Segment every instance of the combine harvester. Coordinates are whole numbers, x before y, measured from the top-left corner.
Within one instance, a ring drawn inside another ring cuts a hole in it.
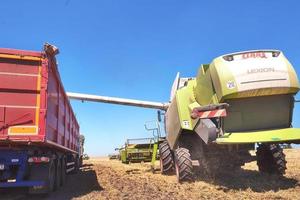
[[[157,155],[158,149],[158,145],[166,138],[162,137],[161,138],[160,126],[159,122],[155,121],[149,121],[144,124],[146,130],[152,132],[153,137],[149,138],[145,138],[127,139],[126,143],[120,148],[118,148],[114,149],[119,151],[119,158],[122,162],[123,163],[127,164],[132,162],[151,162],[151,168],[153,171],[155,166],[155,162],[159,157],[158,153]],[[151,124],[155,123],[155,127],[149,127],[150,122]]]
[[[0,160],[0,188],[29,187],[29,192],[34,193],[46,193],[51,192],[65,183],[67,173],[74,172],[79,169],[83,142],[80,142],[79,126],[72,109],[62,84],[57,68],[55,56],[59,50],[53,46],[46,44],[43,52],[39,52],[5,49],[0,49]]]
[[[155,143],[154,138],[137,138],[135,139],[127,139],[127,140],[125,144],[122,148],[118,149],[120,153],[120,158],[122,162],[126,164],[130,163],[143,162],[150,162],[152,158],[154,143]]]
[[[135,106],[165,110],[166,140],[159,146],[161,173],[168,174],[175,170],[179,182],[193,180],[193,173],[197,170],[210,173],[238,168],[246,162],[256,159],[260,171],[273,174],[284,175],[286,168],[285,156],[279,145],[285,143],[300,143],[300,128],[292,128],[293,107],[295,102],[294,96],[299,90],[299,86],[297,76],[292,66],[280,50],[259,50],[255,51],[240,52],[221,56],[213,60],[211,64],[203,64],[200,68],[196,78],[181,78],[177,75],[172,88],[170,102],[166,103],[149,102],[134,100],[73,93],[67,93],[70,99],[76,99],[84,101],[93,101]],[[249,150],[255,150],[255,143],[257,146],[256,157],[250,155]]]

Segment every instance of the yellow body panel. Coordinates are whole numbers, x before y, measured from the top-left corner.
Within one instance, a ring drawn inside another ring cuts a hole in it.
[[[287,128],[283,129],[280,129],[263,131],[243,132],[237,133],[239,132],[231,133],[225,133],[224,136],[219,137],[216,141],[218,144],[222,144],[251,143],[275,142],[296,141],[300,142],[300,129],[298,128]]]

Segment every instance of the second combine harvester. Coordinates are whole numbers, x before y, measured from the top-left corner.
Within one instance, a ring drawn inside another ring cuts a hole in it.
[[[73,93],[68,93],[69,98],[87,101],[93,101],[128,105],[165,110],[166,139],[159,147],[161,170],[162,174],[168,174],[175,169],[178,181],[192,180],[194,171],[207,172],[213,172],[240,167],[246,162],[256,159],[260,171],[275,174],[284,175],[286,168],[286,162],[285,157],[279,144],[286,143],[300,143],[300,129],[292,127],[292,121],[294,102],[294,96],[299,90],[299,86],[297,76],[292,66],[280,50],[258,50],[254,51],[240,52],[221,56],[213,60],[211,64],[202,64],[195,78],[181,78],[177,75],[172,88],[170,102],[166,103],[160,103]],[[255,144],[258,145],[255,158],[249,154],[249,150],[255,150]]]

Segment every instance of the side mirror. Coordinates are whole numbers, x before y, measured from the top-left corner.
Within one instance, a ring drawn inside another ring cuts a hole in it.
[[[119,148],[115,148],[115,151],[119,151],[120,149]]]
[[[161,116],[161,111],[159,109],[157,112],[157,118],[160,123],[162,121]]]

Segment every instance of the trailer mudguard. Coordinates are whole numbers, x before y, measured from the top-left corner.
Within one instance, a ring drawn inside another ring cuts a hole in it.
[[[25,175],[28,167],[27,162],[28,158],[28,154],[27,151],[10,150],[3,150],[3,148],[0,152],[0,188],[19,187],[27,187],[38,186],[40,187],[45,185],[45,183],[46,182],[42,181],[24,180]]]

